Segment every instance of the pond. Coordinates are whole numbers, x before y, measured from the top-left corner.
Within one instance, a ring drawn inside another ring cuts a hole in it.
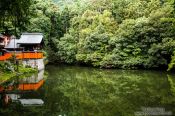
[[[171,116],[175,115],[175,75],[173,74],[161,71],[130,70],[104,69],[100,69],[84,67],[76,66],[70,66],[60,65],[62,66],[47,65],[45,71],[47,72],[47,76],[45,79],[43,75],[44,71],[42,71],[38,74],[31,77],[20,79],[19,78],[11,80],[8,82],[4,83],[0,86],[1,96],[1,101],[0,116],[35,116],[102,116],[140,116],[144,115]]]

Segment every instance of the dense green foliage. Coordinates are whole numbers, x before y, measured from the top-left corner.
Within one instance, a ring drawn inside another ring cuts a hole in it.
[[[33,1],[31,0],[0,0],[0,30],[1,32],[4,31],[9,34],[13,34],[17,35],[17,33],[18,33],[25,30],[26,28],[26,24],[30,23],[29,22],[29,19],[32,13],[32,11],[30,9],[31,4],[33,4]]]
[[[174,0],[53,0],[32,0],[32,4],[28,4],[30,10],[35,15],[30,15],[29,25],[25,26],[27,32],[42,32],[45,36],[45,48],[48,53],[50,62],[60,62],[72,64],[77,63],[95,66],[95,67],[114,68],[126,68],[130,69],[135,68],[168,68],[169,63],[169,70],[173,69],[174,65],[175,37],[175,13]]]
[[[86,1],[81,0],[77,2],[73,2],[73,6],[69,6],[65,1],[66,6],[73,11],[72,14],[74,14],[70,21],[70,25],[69,29],[63,37],[57,37],[57,42],[56,46],[57,50],[57,60],[68,63],[74,63],[76,62],[95,66],[109,68],[113,67],[122,68],[153,68],[162,67],[167,68],[167,66],[171,60],[171,65],[169,69],[173,68],[173,56],[175,38],[174,31],[175,31],[174,24],[174,1],[166,1],[162,2],[159,0],[148,0],[144,1],[138,0],[97,0],[90,0]]]

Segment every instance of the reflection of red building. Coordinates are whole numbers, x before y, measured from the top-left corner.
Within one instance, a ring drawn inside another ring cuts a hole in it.
[[[44,76],[44,70],[41,70],[37,75],[33,75],[33,76],[20,79],[17,81],[12,81],[12,84],[10,84],[4,87],[5,86],[0,85],[0,93],[4,91],[4,90],[8,92],[9,90],[9,92],[12,91],[33,91],[33,90],[35,91],[39,89],[44,83],[43,74]],[[15,82],[16,84],[13,83]]]
[[[18,90],[25,90],[23,91],[28,90],[37,90],[43,85],[44,81],[45,80],[42,80],[37,83],[32,83],[26,84],[28,83],[24,84],[19,84],[18,86]]]
[[[20,91],[26,91],[37,90],[44,84],[44,80],[42,80],[37,83],[25,83],[24,85],[24,83],[16,85],[17,86],[12,86],[14,85],[6,87],[0,86],[0,92],[3,92],[4,90],[7,91],[19,90]]]
[[[40,70],[38,73],[30,77],[22,78],[14,78],[5,82],[0,85],[0,100],[4,102],[0,102],[0,106],[1,105],[5,107],[9,104],[14,103],[19,103],[23,106],[42,106],[44,103],[44,101],[38,97],[36,99],[36,94],[43,85],[45,81],[43,77],[44,75],[44,70]],[[33,95],[35,96],[30,96]]]

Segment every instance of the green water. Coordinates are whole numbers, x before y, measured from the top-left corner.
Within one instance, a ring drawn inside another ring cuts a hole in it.
[[[40,116],[134,116],[140,114],[147,114],[151,115],[155,114],[157,116],[175,115],[175,75],[160,71],[146,71],[136,70],[132,71],[124,70],[107,70],[91,68],[74,66],[55,66],[51,65],[46,67],[47,77],[44,84],[37,90],[33,91],[13,92],[8,91],[9,94],[16,94],[20,95],[20,98],[27,99],[40,99],[44,101],[44,104],[40,106],[24,106],[17,102],[13,102],[4,107],[1,107],[0,112],[0,116]]]

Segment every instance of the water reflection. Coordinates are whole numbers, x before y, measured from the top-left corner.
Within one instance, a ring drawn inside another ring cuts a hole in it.
[[[136,111],[140,111],[142,107],[152,107],[152,108],[156,107],[163,108],[167,111],[171,111],[171,112],[175,113],[175,97],[170,90],[170,84],[168,81],[166,72],[156,71],[140,71],[110,70],[104,70],[91,68],[81,67],[70,67],[62,66],[58,67],[50,66],[47,69],[49,73],[49,77],[46,83],[50,83],[49,90],[46,96],[47,96],[49,102],[46,103],[48,109],[52,109],[50,114],[55,114],[53,116],[61,115],[74,116],[134,116]],[[173,74],[172,76],[173,81],[175,76]]]
[[[23,106],[40,106],[44,104],[44,101],[41,99],[33,97],[26,97],[28,93],[29,95],[34,94],[44,83],[44,70],[42,70],[37,74],[35,74],[30,77],[22,78],[17,78],[19,77],[10,80],[0,85],[0,93],[1,103],[1,107],[7,107],[9,104],[14,103],[18,103],[22,105]]]
[[[12,80],[6,84],[5,89],[5,96],[1,88],[3,99],[8,99],[9,104],[7,104],[5,109],[0,108],[0,116],[5,116],[13,114],[16,116],[22,115],[23,116],[29,116],[33,115],[40,116],[135,116],[137,113],[145,111],[143,108],[149,108],[152,110],[157,109],[163,109],[166,111],[170,111],[170,113],[175,114],[175,75],[170,73],[168,77],[166,72],[156,71],[143,71],[137,70],[133,71],[119,70],[105,70],[92,68],[72,66],[53,66],[51,65],[46,67],[46,71],[48,72],[48,78],[44,81],[42,76],[44,72],[42,72],[36,76],[34,76],[27,78]]]

